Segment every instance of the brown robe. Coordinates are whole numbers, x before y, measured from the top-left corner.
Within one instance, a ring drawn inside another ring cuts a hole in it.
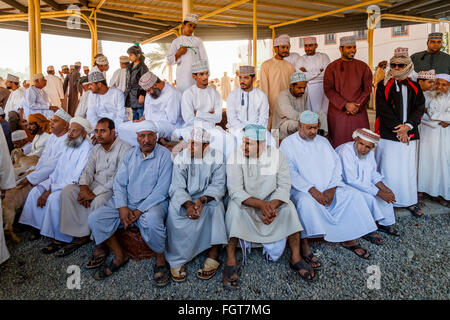
[[[79,97],[83,91],[82,87],[78,82],[79,77],[80,79],[80,74],[78,70],[74,70],[66,77],[64,81],[63,88],[64,93],[65,93],[67,92],[67,88],[69,88],[69,92],[67,102],[67,112],[73,117],[75,113],[79,101]]]
[[[370,128],[367,111],[366,109],[372,88],[372,74],[367,64],[362,61],[355,59],[351,61],[345,61],[338,59],[328,65],[325,71],[323,83],[325,94],[329,100],[328,117],[328,129],[330,142],[334,148],[342,144],[353,140],[352,133],[359,128]],[[346,102],[354,102],[360,104],[358,113],[354,115],[347,115],[345,108]]]

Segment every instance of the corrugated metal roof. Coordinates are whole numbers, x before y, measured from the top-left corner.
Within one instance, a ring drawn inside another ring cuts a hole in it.
[[[181,0],[106,0],[97,14],[98,36],[99,40],[108,40],[130,42],[142,41],[166,31],[177,25],[181,19]],[[362,2],[349,0],[300,1],[296,0],[257,0],[258,38],[271,38],[271,30],[267,26],[279,23],[333,10]],[[252,0],[201,21],[196,30],[196,34],[206,41],[211,40],[227,40],[252,39]],[[282,27],[276,29],[277,34],[287,33],[291,36],[298,36],[360,30],[365,29],[367,15],[365,6],[317,19],[313,21],[307,21]],[[433,18],[441,18],[450,16],[450,5],[448,1],[432,0],[388,0],[378,4],[382,13],[406,14],[410,15]],[[42,32],[47,33],[85,37],[90,37],[87,26],[82,22],[81,29],[68,29],[65,23],[65,19],[42,19]],[[68,5],[75,4],[84,10],[96,7],[100,0],[67,0],[40,0],[42,11],[64,10]],[[193,0],[193,11],[201,16],[235,2],[231,0]],[[22,13],[28,4],[28,0],[0,0],[0,15],[11,13]],[[27,21],[15,21],[13,22],[0,22],[0,28],[8,28],[20,30],[27,30]],[[407,24],[407,22],[384,20],[381,27]],[[170,37],[160,41],[171,41],[174,37]],[[90,11],[84,11],[88,15]]]

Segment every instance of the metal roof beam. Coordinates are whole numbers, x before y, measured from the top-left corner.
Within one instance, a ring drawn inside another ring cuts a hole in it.
[[[64,5],[59,4],[57,3],[53,0],[41,0],[46,3],[55,10],[58,11],[64,10],[66,6]]]
[[[17,9],[22,12],[26,13],[28,12],[28,8],[25,6],[14,0],[0,0],[3,2]]]
[[[407,11],[412,10],[421,6],[427,5],[434,2],[436,2],[439,0],[432,1],[434,0],[413,0],[415,1],[410,1],[401,5],[392,7],[389,11],[389,13],[394,13],[403,11]]]

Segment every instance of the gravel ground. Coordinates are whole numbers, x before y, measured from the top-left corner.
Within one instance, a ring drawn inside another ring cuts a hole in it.
[[[358,241],[372,253],[372,258],[368,261],[358,258],[355,254],[335,244],[323,243],[313,243],[313,249],[322,261],[323,267],[318,273],[319,280],[313,283],[307,283],[289,269],[288,250],[278,262],[266,263],[260,249],[254,249],[248,257],[248,262],[240,274],[241,288],[235,291],[224,290],[221,284],[221,267],[217,275],[207,282],[196,278],[195,273],[206,256],[205,252],[187,265],[188,279],[183,283],[171,283],[163,288],[154,288],[148,278],[152,273],[154,259],[139,261],[131,261],[117,273],[103,281],[96,281],[91,277],[95,271],[81,271],[81,290],[69,290],[66,285],[69,275],[67,271],[68,266],[86,263],[94,249],[94,243],[86,245],[68,257],[59,258],[42,254],[40,250],[49,240],[25,241],[15,245],[8,243],[12,257],[0,267],[0,299],[167,299],[185,299],[189,300],[204,299],[306,300],[319,299],[450,299],[449,287],[450,272],[448,248],[450,243],[448,234],[450,218],[448,208],[439,214],[431,214],[425,209],[426,217],[417,220],[409,215],[398,214],[397,227],[402,235],[399,239],[382,234],[387,243],[382,246],[377,246],[362,240]],[[380,289],[368,289],[367,281],[370,276],[366,268],[371,265],[378,266],[381,273]],[[23,232],[18,235],[26,240],[29,232]],[[242,255],[238,249],[238,260]],[[221,260],[226,255],[222,251]]]

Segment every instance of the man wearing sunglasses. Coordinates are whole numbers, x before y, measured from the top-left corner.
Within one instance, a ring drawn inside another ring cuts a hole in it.
[[[427,50],[415,53],[411,57],[416,72],[425,71],[433,69],[436,71],[436,74],[450,74],[450,55],[442,51],[441,50],[443,43],[443,34],[438,32],[434,33],[430,33],[428,36],[427,45]]]
[[[375,130],[379,132],[381,139],[375,151],[375,155],[379,171],[386,179],[386,183],[394,193],[396,201],[393,207],[404,207],[416,217],[422,216],[422,211],[418,205],[417,188],[417,163],[416,150],[419,137],[418,127],[425,109],[425,98],[420,86],[408,77],[414,67],[407,48],[397,48],[390,62],[390,68],[384,80],[379,82],[376,93],[376,117]]]

